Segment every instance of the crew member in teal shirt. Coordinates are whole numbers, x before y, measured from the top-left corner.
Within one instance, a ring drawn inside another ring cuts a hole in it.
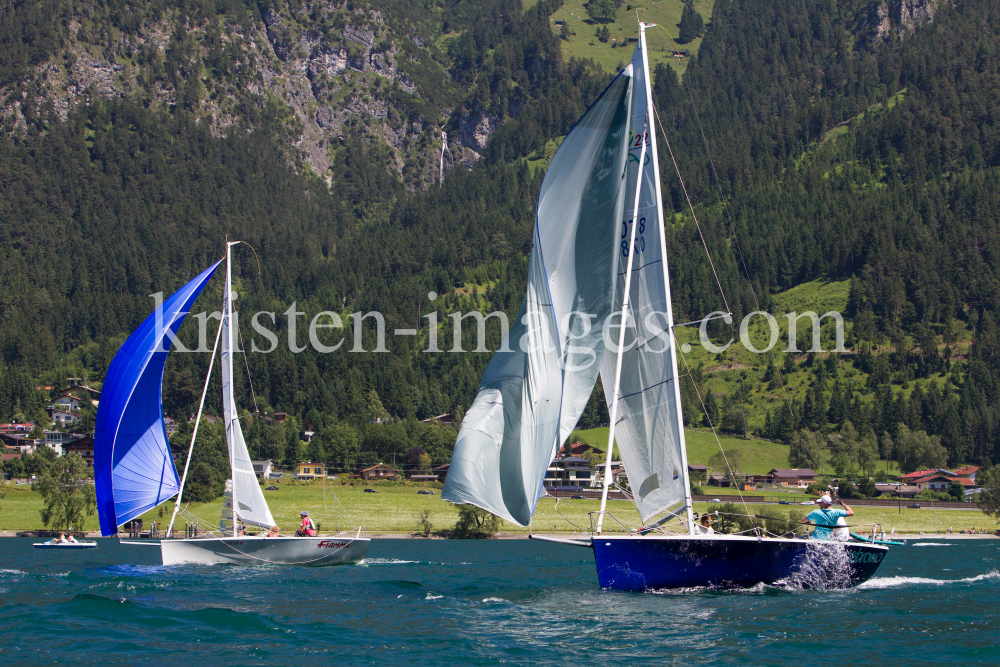
[[[803,524],[813,524],[815,528],[811,536],[813,539],[830,540],[832,535],[832,531],[836,526],[838,519],[855,515],[854,511],[841,501],[843,510],[830,508],[832,503],[830,495],[824,495],[817,501],[821,509],[814,510],[801,520]]]

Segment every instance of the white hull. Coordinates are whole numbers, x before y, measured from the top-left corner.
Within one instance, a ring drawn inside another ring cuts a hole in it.
[[[257,536],[253,537],[225,538],[164,539],[160,543],[162,561],[165,566],[185,563],[212,564],[260,565],[266,564],[312,566],[326,566],[356,563],[365,557],[370,542],[370,538],[345,536],[323,537],[286,537],[268,538]]]
[[[32,545],[36,548],[49,549],[79,549],[96,548],[98,543],[94,542],[60,543],[47,543],[35,543]]]

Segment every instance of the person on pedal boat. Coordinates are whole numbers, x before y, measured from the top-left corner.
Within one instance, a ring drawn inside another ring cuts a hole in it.
[[[830,540],[832,536],[832,530],[837,527],[838,519],[855,515],[854,511],[841,501],[842,509],[831,509],[832,500],[829,495],[823,495],[817,502],[821,508],[813,511],[803,518],[801,523],[815,525],[814,531],[811,536],[813,539]]]
[[[309,518],[307,511],[302,511],[300,514],[302,521],[300,528],[295,533],[296,536],[315,536],[317,532],[315,524],[311,518]]]

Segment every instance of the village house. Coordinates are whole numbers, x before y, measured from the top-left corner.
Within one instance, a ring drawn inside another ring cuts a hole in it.
[[[909,485],[893,483],[875,483],[876,490],[880,493],[894,497],[898,496],[904,499],[911,499],[920,493],[921,489],[914,485]]]
[[[439,481],[444,482],[446,479],[450,465],[451,464],[447,464],[434,468],[432,472],[435,473],[439,480]]]
[[[78,412],[85,404],[85,399],[70,393],[64,393],[52,402],[52,409],[57,410],[72,412]],[[89,399],[87,399],[86,403],[89,403]]]
[[[64,445],[64,450],[67,455],[73,453],[79,454],[91,468],[94,464],[94,439],[86,437],[81,438],[68,443]]]
[[[455,423],[455,418],[453,414],[446,413],[422,420],[420,421],[423,423],[435,423],[440,424],[451,425]]]
[[[688,464],[688,471],[690,479],[699,480],[703,480],[707,479],[708,471],[708,466],[697,464]]]
[[[299,463],[296,479],[303,480],[307,480],[326,477],[326,467],[324,463],[316,463],[309,461],[303,463]]]
[[[49,412],[52,421],[60,425],[60,427],[64,427],[67,425],[76,423],[82,420],[81,415],[76,411],[52,408]]]
[[[765,483],[776,484],[783,487],[792,488],[804,488],[816,481],[816,474],[812,469],[805,468],[801,469],[773,469],[766,474],[771,480]]]
[[[273,468],[273,462],[270,460],[265,460],[261,461],[251,461],[255,474],[260,479],[269,479]]]
[[[381,462],[360,472],[361,479],[367,480],[396,479],[397,477],[397,471]]]
[[[586,459],[574,456],[554,459],[547,469],[543,483],[546,488],[552,488],[581,490],[592,486],[593,476],[594,471],[591,467],[590,462]]]

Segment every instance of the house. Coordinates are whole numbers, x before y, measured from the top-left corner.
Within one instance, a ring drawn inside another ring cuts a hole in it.
[[[433,469],[432,472],[436,474],[438,478],[441,482],[444,482],[447,476],[450,465],[449,463],[444,465],[440,466]]]
[[[185,465],[189,447],[168,442],[171,453],[171,457],[175,465],[175,467],[178,471],[182,471]]]
[[[21,454],[26,454],[34,452],[37,442],[36,440],[26,433],[18,433],[0,432],[0,443],[2,443],[8,448],[18,450]]]
[[[273,462],[270,460],[265,460],[261,461],[251,461],[255,474],[260,479],[269,479],[273,466]]]
[[[168,438],[174,434],[178,429],[180,425],[173,419],[169,417],[164,417],[164,428]]]
[[[432,417],[427,419],[421,420],[422,423],[432,423],[430,422],[441,424],[455,424],[455,418],[453,414],[446,413]]]
[[[276,412],[272,415],[265,415],[265,422],[268,424],[275,424],[283,422],[287,419],[287,413],[283,412]]]
[[[570,456],[553,460],[547,468],[543,484],[546,488],[579,489],[590,488],[593,482],[594,472],[588,460],[580,457]]]
[[[909,485],[893,483],[875,483],[876,490],[881,494],[885,494],[894,497],[898,494],[900,498],[908,499],[913,498],[921,492],[920,488],[914,485]]]
[[[952,482],[958,479],[952,476],[946,475],[942,473],[928,475],[911,481],[912,485],[917,487],[922,491],[926,491],[947,492]]]
[[[382,463],[379,463],[360,472],[360,477],[365,480],[382,479],[397,479],[397,472],[392,468]]]
[[[62,447],[66,455],[73,453],[79,454],[89,466],[93,467],[94,463],[94,440],[91,438],[82,437],[67,443]]]
[[[954,474],[958,477],[964,479],[969,479],[973,482],[975,482],[976,473],[981,469],[977,466],[962,466],[954,471]]]
[[[89,397],[85,399],[71,393],[65,392],[54,400],[52,405],[53,409],[63,410],[73,412],[79,412],[84,405],[90,404]]]
[[[688,464],[688,472],[690,478],[702,480],[707,478],[708,470],[708,466],[697,464]]]
[[[84,437],[83,435],[75,433],[66,433],[59,431],[45,431],[45,445],[56,451],[57,455],[64,455],[69,452],[66,448],[67,445]]]
[[[777,484],[784,487],[805,487],[816,481],[816,473],[811,469],[805,468],[803,469],[773,469],[766,474],[771,477],[773,484]]]
[[[101,394],[100,390],[94,389],[84,384],[75,383],[71,383],[65,393],[71,393],[79,397],[90,401],[95,406],[99,405],[100,394]]]
[[[919,470],[903,475],[898,476],[900,481],[911,485],[915,480],[935,474],[941,474],[949,476],[956,476],[952,472],[942,468],[935,469]]]
[[[0,424],[0,433],[8,433],[29,432],[34,429],[35,424],[32,422],[27,422],[25,423],[12,423]]]
[[[598,448],[586,443],[572,443],[561,447],[559,451],[559,456],[563,456],[567,455],[567,447],[569,448],[568,455],[571,456],[580,457],[589,452],[601,455],[605,455],[605,450]]]
[[[316,479],[317,477],[322,478],[326,476],[326,468],[324,463],[315,463],[308,461],[303,463],[299,463],[296,479],[303,480]]]
[[[81,415],[76,411],[60,409],[53,407],[50,412],[51,420],[63,426],[81,421]]]

